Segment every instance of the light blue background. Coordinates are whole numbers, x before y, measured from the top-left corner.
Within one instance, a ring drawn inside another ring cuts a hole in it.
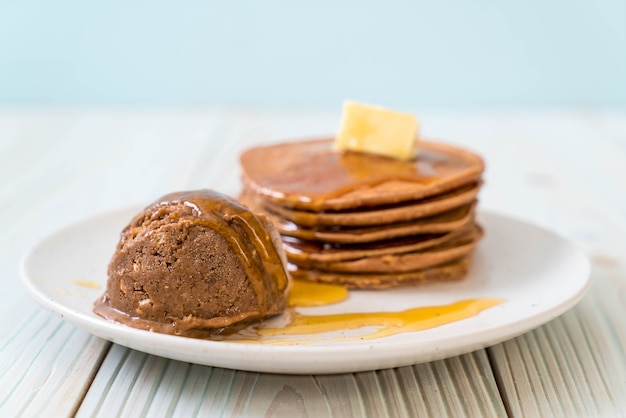
[[[479,106],[626,106],[626,0],[539,0],[499,1],[495,0],[341,1],[193,1],[130,0],[88,1],[0,0],[0,104],[88,104],[334,106],[346,98],[392,106],[472,107]]]

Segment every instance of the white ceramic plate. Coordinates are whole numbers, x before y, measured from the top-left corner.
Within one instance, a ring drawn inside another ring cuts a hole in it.
[[[463,299],[491,297],[505,299],[504,303],[486,310],[474,317],[418,332],[410,332],[368,341],[343,341],[319,339],[312,344],[288,345],[246,344],[195,339],[159,334],[135,329],[107,321],[92,313],[92,303],[103,293],[106,282],[106,269],[122,228],[139,209],[128,209],[107,214],[80,222],[64,229],[41,241],[24,256],[22,263],[22,281],[36,301],[65,320],[100,337],[131,348],[168,358],[206,365],[251,371],[298,374],[344,373],[402,366],[430,361],[464,353],[495,344],[523,333],[553,319],[573,306],[581,299],[589,284],[590,266],[584,254],[572,243],[544,229],[500,215],[485,213],[478,215],[487,233],[475,253],[469,277],[460,282],[384,291],[355,291],[343,303],[315,309],[315,313],[386,311],[452,303]],[[98,284],[99,288],[84,286],[90,283]]]

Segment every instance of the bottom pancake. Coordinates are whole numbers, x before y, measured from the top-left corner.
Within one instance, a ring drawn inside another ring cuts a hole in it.
[[[289,272],[294,279],[298,279],[324,283],[341,284],[353,289],[380,289],[403,286],[414,285],[420,285],[445,281],[454,281],[463,279],[468,273],[470,265],[470,257],[462,257],[462,258],[437,266],[419,270],[397,273],[364,274],[356,273],[324,271],[313,269],[307,269],[301,268],[293,264],[289,264]]]

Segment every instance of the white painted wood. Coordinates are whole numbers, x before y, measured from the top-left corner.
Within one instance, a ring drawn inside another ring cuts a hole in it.
[[[618,340],[624,337],[623,325],[613,328],[615,324],[606,323],[607,316],[623,317],[626,313],[622,304],[617,305],[600,296],[595,286],[589,296],[584,299],[578,307],[546,325],[521,337],[491,348],[490,352],[494,359],[495,371],[505,402],[514,416],[562,417],[581,416],[621,416],[626,412],[625,346]]]
[[[535,331],[489,349],[438,362],[383,371],[333,376],[280,376],[225,370],[171,361],[108,344],[66,324],[34,305],[18,283],[18,259],[37,238],[77,219],[125,205],[144,203],[173,190],[212,187],[235,195],[239,182],[238,154],[247,146],[289,138],[331,135],[338,123],[338,112],[271,111],[202,109],[164,110],[0,110],[0,232],[0,300],[0,416],[82,416],[394,416],[554,416],[626,416],[626,299],[626,191],[626,112],[581,112],[571,111],[439,113],[419,112],[425,135],[444,138],[482,152],[489,165],[480,206],[510,214],[550,227],[579,242],[593,259],[593,289],[578,307]]]
[[[484,351],[437,362],[402,368],[342,375],[318,376],[293,376],[244,372],[188,364],[147,355],[114,345],[76,416],[184,416],[317,417],[367,416],[372,417],[411,417],[418,413],[444,417],[467,416],[499,417],[506,414]]]

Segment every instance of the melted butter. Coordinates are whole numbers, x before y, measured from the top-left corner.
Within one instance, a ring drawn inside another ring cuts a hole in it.
[[[363,153],[353,152],[337,153],[337,164],[335,171],[345,170],[345,172],[352,180],[368,180],[379,181],[383,179],[403,179],[426,183],[433,181],[437,179],[437,172],[434,168],[434,161],[436,161],[436,155],[427,152],[425,156],[420,156],[420,160],[416,161],[406,161]]]
[[[311,282],[299,280],[293,280],[289,291],[288,300],[289,306],[296,306],[305,307],[326,305],[340,302],[344,300],[348,297],[349,293],[346,287],[339,285],[328,284]]]
[[[314,337],[325,333],[364,329],[360,335],[325,338],[323,342],[336,341],[342,341],[369,340],[398,334],[406,332],[412,332],[432,328],[472,317],[487,309],[503,303],[504,299],[488,298],[478,298],[459,301],[446,305],[418,307],[396,312],[368,312],[321,315],[305,315],[293,312],[291,318],[287,324],[281,327],[271,328],[261,328],[256,330],[256,338],[247,336],[242,339],[235,339],[230,341],[244,343],[264,343],[276,345],[310,344],[318,341]],[[301,338],[280,338],[293,335]]]

